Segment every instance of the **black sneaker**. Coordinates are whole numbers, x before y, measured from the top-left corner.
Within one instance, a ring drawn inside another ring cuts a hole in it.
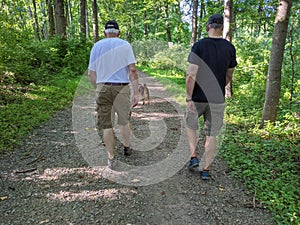
[[[130,148],[131,147],[124,147],[124,155],[126,156],[130,156],[132,152]]]
[[[210,178],[209,171],[210,170],[202,170],[204,171],[200,171],[200,175],[202,180],[209,180],[210,179],[209,176]]]
[[[191,170],[194,168],[199,166],[199,161],[197,157],[192,158],[189,162],[188,169]]]

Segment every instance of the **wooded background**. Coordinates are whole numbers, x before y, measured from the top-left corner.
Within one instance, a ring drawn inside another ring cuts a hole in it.
[[[220,1],[208,1],[200,0],[186,1],[170,0],[148,1],[118,0],[114,1],[98,0],[87,1],[53,0],[38,1],[34,0],[20,0],[16,1],[1,1],[1,36],[4,43],[2,58],[2,68],[5,67],[5,63],[10,54],[5,52],[7,47],[11,51],[18,51],[17,45],[24,41],[19,39],[38,41],[48,40],[56,36],[60,36],[62,40],[59,52],[60,56],[64,57],[66,53],[66,47],[63,41],[78,40],[82,43],[95,42],[102,37],[103,27],[107,20],[116,19],[120,25],[121,37],[132,43],[143,40],[156,40],[181,44],[187,47],[206,35],[205,26],[208,17],[214,13],[224,13],[224,37],[230,41],[237,39],[244,39],[248,41],[251,37],[255,38],[264,37],[263,40],[268,41],[273,37],[269,61],[265,100],[261,126],[267,121],[275,121],[281,92],[281,71],[284,53],[290,58],[290,93],[292,101],[295,93],[294,87],[295,80],[295,62],[299,62],[298,51],[299,38],[295,38],[299,33],[299,2],[295,2],[292,10],[292,0],[277,1],[263,0],[234,1],[230,0]],[[227,88],[227,96],[231,97],[231,83]],[[20,81],[24,78],[20,77]]]
[[[192,44],[199,39],[207,36],[206,21],[211,14],[220,13],[224,15],[224,30],[223,37],[232,42],[236,47],[238,64],[234,74],[233,82],[226,88],[227,103],[226,116],[227,127],[221,151],[222,156],[230,167],[232,174],[241,179],[262,205],[266,205],[274,214],[274,220],[280,224],[300,224],[299,212],[300,136],[300,53],[300,2],[289,0],[181,0],[88,0],[73,1],[69,0],[2,0],[0,6],[0,153],[7,153],[20,145],[22,138],[31,132],[36,126],[50,118],[53,113],[70,105],[79,80],[86,74],[90,51],[94,43],[104,37],[103,32],[105,22],[114,18],[119,24],[122,38],[131,43],[138,62],[137,67],[154,76],[161,76],[179,84],[184,94],[185,82],[185,67],[187,63],[187,55]]]

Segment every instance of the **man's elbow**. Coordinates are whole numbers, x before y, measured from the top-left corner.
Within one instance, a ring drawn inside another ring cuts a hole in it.
[[[136,64],[130,64],[129,67],[129,73],[132,74],[137,74],[137,69],[135,65]]]
[[[88,75],[89,77],[94,76],[96,76],[96,72],[91,70],[88,70]]]

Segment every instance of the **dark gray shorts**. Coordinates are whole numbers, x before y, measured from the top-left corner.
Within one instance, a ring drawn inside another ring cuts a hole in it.
[[[199,103],[195,102],[196,112],[197,113],[186,111],[185,115],[186,127],[187,127],[193,130],[198,130],[199,128],[199,123],[198,119],[202,114],[204,118],[204,131],[205,135],[210,136],[217,136],[222,127],[223,123],[225,107],[226,105],[225,103],[221,104],[203,103]]]
[[[96,109],[97,113],[97,128],[102,129],[107,129],[113,127],[114,115],[116,111],[118,118],[118,125],[125,125],[129,123],[130,103],[130,89],[129,85],[125,86],[116,86],[104,85],[100,84],[102,85],[97,85],[96,94],[96,101],[97,105]]]

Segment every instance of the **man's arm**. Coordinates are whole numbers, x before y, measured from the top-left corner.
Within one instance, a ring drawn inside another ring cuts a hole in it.
[[[234,70],[234,68],[228,68],[226,74],[226,85],[232,81],[233,74]]]
[[[131,83],[133,92],[132,100],[132,107],[134,107],[138,104],[139,100],[139,95],[138,88],[139,84],[138,77],[138,72],[135,64],[131,64],[128,66],[129,72],[129,79]]]
[[[187,100],[190,100],[192,97],[192,95],[195,83],[196,77],[198,70],[198,65],[190,63],[188,67],[188,68],[186,76],[186,96]]]
[[[96,72],[91,70],[88,70],[88,73],[89,79],[91,83],[94,87],[96,90],[97,84],[96,83],[97,75],[96,77]]]

